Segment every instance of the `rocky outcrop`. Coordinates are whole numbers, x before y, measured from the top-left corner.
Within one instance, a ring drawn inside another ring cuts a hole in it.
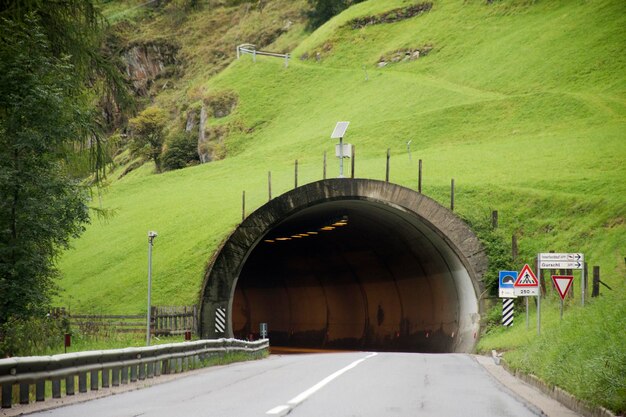
[[[366,26],[387,23],[392,23],[411,18],[425,12],[429,11],[432,7],[432,3],[428,2],[424,2],[410,6],[399,8],[397,8],[381,14],[370,16],[365,16],[353,19],[346,24],[353,29],[359,29]]]
[[[131,82],[134,92],[140,96],[148,96],[155,81],[160,78],[164,78],[179,75],[181,62],[178,57],[179,46],[164,40],[155,40],[145,42],[132,44],[123,52],[122,57],[125,66],[127,78]]]
[[[413,61],[425,56],[432,51],[433,45],[428,44],[420,47],[403,49],[393,51],[386,53],[379,58],[377,65],[379,68],[385,66],[390,63],[394,63],[406,61]]]
[[[187,114],[185,126],[185,131],[190,132],[197,131],[198,143],[198,155],[201,163],[205,163],[224,158],[225,151],[224,142],[231,129],[230,125],[211,126],[207,126],[207,121],[211,118],[217,119],[225,117],[231,114],[237,106],[238,98],[237,94],[232,91],[225,91],[205,96],[200,103],[187,110]]]

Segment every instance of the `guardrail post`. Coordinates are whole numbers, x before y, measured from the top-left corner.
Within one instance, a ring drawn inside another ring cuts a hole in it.
[[[29,388],[30,388],[28,383],[20,383],[19,386],[19,392],[20,404],[29,404]]]
[[[115,387],[116,387],[120,385],[120,368],[118,367],[114,367],[116,368],[112,368],[111,373],[112,371],[112,386]]]
[[[102,381],[102,388],[109,388],[110,384],[110,376],[109,378],[110,373],[110,369],[106,368],[102,370],[102,377],[101,375]]]
[[[162,361],[156,361],[154,365],[155,367],[154,373],[157,377],[161,375],[162,369]]]
[[[79,393],[83,393],[87,392],[87,376],[86,372],[82,372],[80,373],[79,374]]]
[[[121,384],[123,385],[128,384],[128,368],[127,366],[123,366],[121,369]]]
[[[9,383],[6,383],[2,385],[2,400],[1,407],[4,408],[11,408],[12,404],[12,395],[13,385]]]
[[[75,384],[75,379],[74,375],[71,375],[65,378],[66,391],[66,395],[73,395],[75,394],[75,390],[74,386]]]
[[[147,378],[153,378],[154,376],[154,362],[149,362],[146,364],[146,368]]]
[[[95,391],[99,390],[99,371],[97,370],[93,370],[92,372],[91,370],[90,381],[90,390]]]
[[[61,380],[57,378],[52,380],[52,398],[61,398]]]
[[[176,372],[179,373],[183,372],[183,360],[182,358],[178,358],[176,368],[177,368]]]
[[[46,387],[45,379],[40,380],[36,381],[35,392],[36,401],[39,402],[45,401],[45,385]]]
[[[138,379],[141,380],[145,380],[146,378],[146,364],[142,363],[143,364],[139,364],[139,368]]]
[[[132,365],[130,368],[130,382],[136,382],[137,380],[137,374],[138,366],[136,365]]]

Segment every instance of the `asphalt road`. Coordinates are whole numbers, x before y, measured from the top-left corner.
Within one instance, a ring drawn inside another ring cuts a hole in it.
[[[273,355],[268,359],[205,369],[176,380],[146,388],[33,414],[37,416],[82,417],[124,417],[217,416],[221,417],[280,416],[285,415],[301,417],[338,416],[412,416],[441,416],[519,417],[540,415],[539,409],[527,403],[495,379],[470,355],[456,354],[437,355],[419,354],[350,352],[339,353],[291,355]]]

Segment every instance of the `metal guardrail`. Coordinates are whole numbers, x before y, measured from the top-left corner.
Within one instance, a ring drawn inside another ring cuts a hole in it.
[[[281,54],[256,50],[255,45],[251,44],[241,44],[236,47],[237,53],[237,60],[244,54],[250,54],[253,58],[253,62],[256,62],[256,56],[259,55],[275,57],[284,58],[285,60],[285,67],[288,67],[289,59],[291,54]]]
[[[0,360],[1,408],[10,408],[12,404],[13,385],[19,384],[19,402],[27,405],[30,401],[30,385],[35,384],[35,401],[45,401],[46,382],[51,383],[52,398],[61,398],[61,383],[64,379],[66,395],[75,395],[75,380],[77,375],[79,393],[87,392],[88,378],[89,373],[90,390],[95,391],[99,389],[160,376],[164,374],[178,373],[205,366],[209,358],[223,356],[228,353],[239,352],[247,354],[252,358],[261,356],[269,347],[269,341],[265,339],[253,342],[233,339],[217,339],[124,349],[80,352],[50,356],[18,357]]]

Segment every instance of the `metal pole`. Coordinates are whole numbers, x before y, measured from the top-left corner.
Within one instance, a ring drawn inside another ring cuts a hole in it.
[[[340,173],[339,178],[344,178],[343,171],[343,141],[342,143],[343,138],[341,136],[340,141],[340,156],[339,154],[340,162]]]
[[[271,177],[271,171],[268,171],[268,193],[269,201],[271,201],[272,197]]]
[[[541,325],[541,274],[539,273],[540,269],[539,254],[536,259],[536,266],[538,285],[538,290],[539,288],[537,299],[537,335],[540,335],[541,329],[540,331]]]
[[[526,325],[527,331],[529,328],[529,303],[528,298],[530,297],[525,297],[526,311]]]
[[[585,304],[585,300],[586,282],[586,276],[587,266],[586,261],[583,265],[582,273],[581,278],[581,294],[582,306],[586,305]]]
[[[297,188],[298,186],[298,161],[296,158],[294,168],[294,188]]]
[[[152,254],[153,240],[156,234],[152,232],[148,232],[149,245],[148,250],[148,298],[147,313],[146,336],[146,346],[150,346],[150,341],[151,333],[150,329],[151,315],[151,291],[152,269]]]

